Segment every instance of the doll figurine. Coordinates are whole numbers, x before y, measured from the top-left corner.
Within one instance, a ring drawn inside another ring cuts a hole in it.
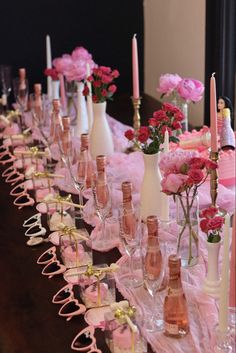
[[[222,126],[220,136],[220,145],[222,150],[226,150],[230,149],[234,150],[235,148],[235,137],[234,132],[231,126],[231,115],[230,110],[229,108],[225,108],[223,109],[223,113]]]
[[[223,119],[224,119],[223,115],[223,111],[225,108],[229,108],[231,116],[233,116],[233,107],[231,102],[229,98],[225,96],[221,96],[218,98],[217,109],[218,109],[217,118],[218,131],[219,135],[221,135],[221,131],[223,123]]]

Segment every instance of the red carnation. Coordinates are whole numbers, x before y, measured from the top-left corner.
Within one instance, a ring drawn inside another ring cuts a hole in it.
[[[113,84],[109,86],[108,91],[112,93],[115,93],[117,89],[116,85]]]
[[[86,96],[90,95],[89,94],[89,89],[87,85],[85,84],[83,91],[83,95]]]
[[[209,160],[207,160],[206,163],[206,168],[210,170],[214,170],[218,168],[218,164],[216,162]]]
[[[182,128],[182,126],[180,122],[178,121],[173,121],[172,126],[174,130],[177,130]]]
[[[126,131],[124,135],[125,135],[125,137],[129,140],[133,140],[134,138],[134,131],[130,129]]]
[[[200,222],[200,227],[203,232],[207,233],[209,229],[208,224],[209,220],[207,219],[202,219]]]
[[[220,230],[222,227],[224,223],[224,218],[220,216],[217,216],[209,220],[208,225],[209,230]]]
[[[213,218],[216,214],[218,210],[216,207],[210,207],[206,209],[205,209],[200,212],[200,217],[203,218],[203,217],[208,218]]]
[[[149,128],[145,126],[144,126],[140,128],[138,132],[138,141],[142,142],[140,143],[145,143],[148,139],[150,135]]]

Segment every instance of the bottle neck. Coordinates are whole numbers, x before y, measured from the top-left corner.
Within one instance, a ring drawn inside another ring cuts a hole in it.
[[[170,269],[169,280],[168,286],[173,289],[182,289],[182,286],[181,275],[180,271],[173,271],[173,273]]]

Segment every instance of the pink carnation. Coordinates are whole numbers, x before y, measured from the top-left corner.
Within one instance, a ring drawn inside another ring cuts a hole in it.
[[[187,101],[197,102],[201,100],[204,90],[204,85],[199,81],[194,79],[186,78],[180,81],[177,87],[177,91],[181,98],[182,98]]]
[[[160,76],[159,83],[159,87],[157,90],[157,91],[162,93],[163,94],[168,95],[172,93],[173,91],[177,86],[181,80],[181,77],[177,74],[170,74],[166,73],[168,74],[162,75]]]
[[[163,192],[165,192],[169,194],[172,193],[176,194],[177,193],[182,191],[188,178],[188,176],[187,175],[179,174],[168,174],[162,179],[161,183]]]

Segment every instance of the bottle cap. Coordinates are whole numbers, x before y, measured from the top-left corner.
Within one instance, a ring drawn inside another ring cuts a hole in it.
[[[39,83],[35,83],[34,85],[34,89],[35,95],[40,95],[42,90],[42,85]]]
[[[59,111],[60,109],[60,100],[58,99],[53,99],[52,103],[53,107],[54,112],[55,111]]]
[[[26,69],[24,68],[19,68],[19,72],[18,70],[19,74],[19,76],[21,80],[25,79],[26,75]]]
[[[157,216],[153,215],[147,217],[147,222],[148,234],[153,235],[158,235],[158,220]]]
[[[84,149],[88,149],[89,143],[89,135],[88,133],[84,133],[82,134],[81,135],[81,147],[82,151]]]
[[[99,171],[97,172],[103,171],[105,170],[106,160],[106,156],[104,155],[98,155],[96,158],[97,171]]]

